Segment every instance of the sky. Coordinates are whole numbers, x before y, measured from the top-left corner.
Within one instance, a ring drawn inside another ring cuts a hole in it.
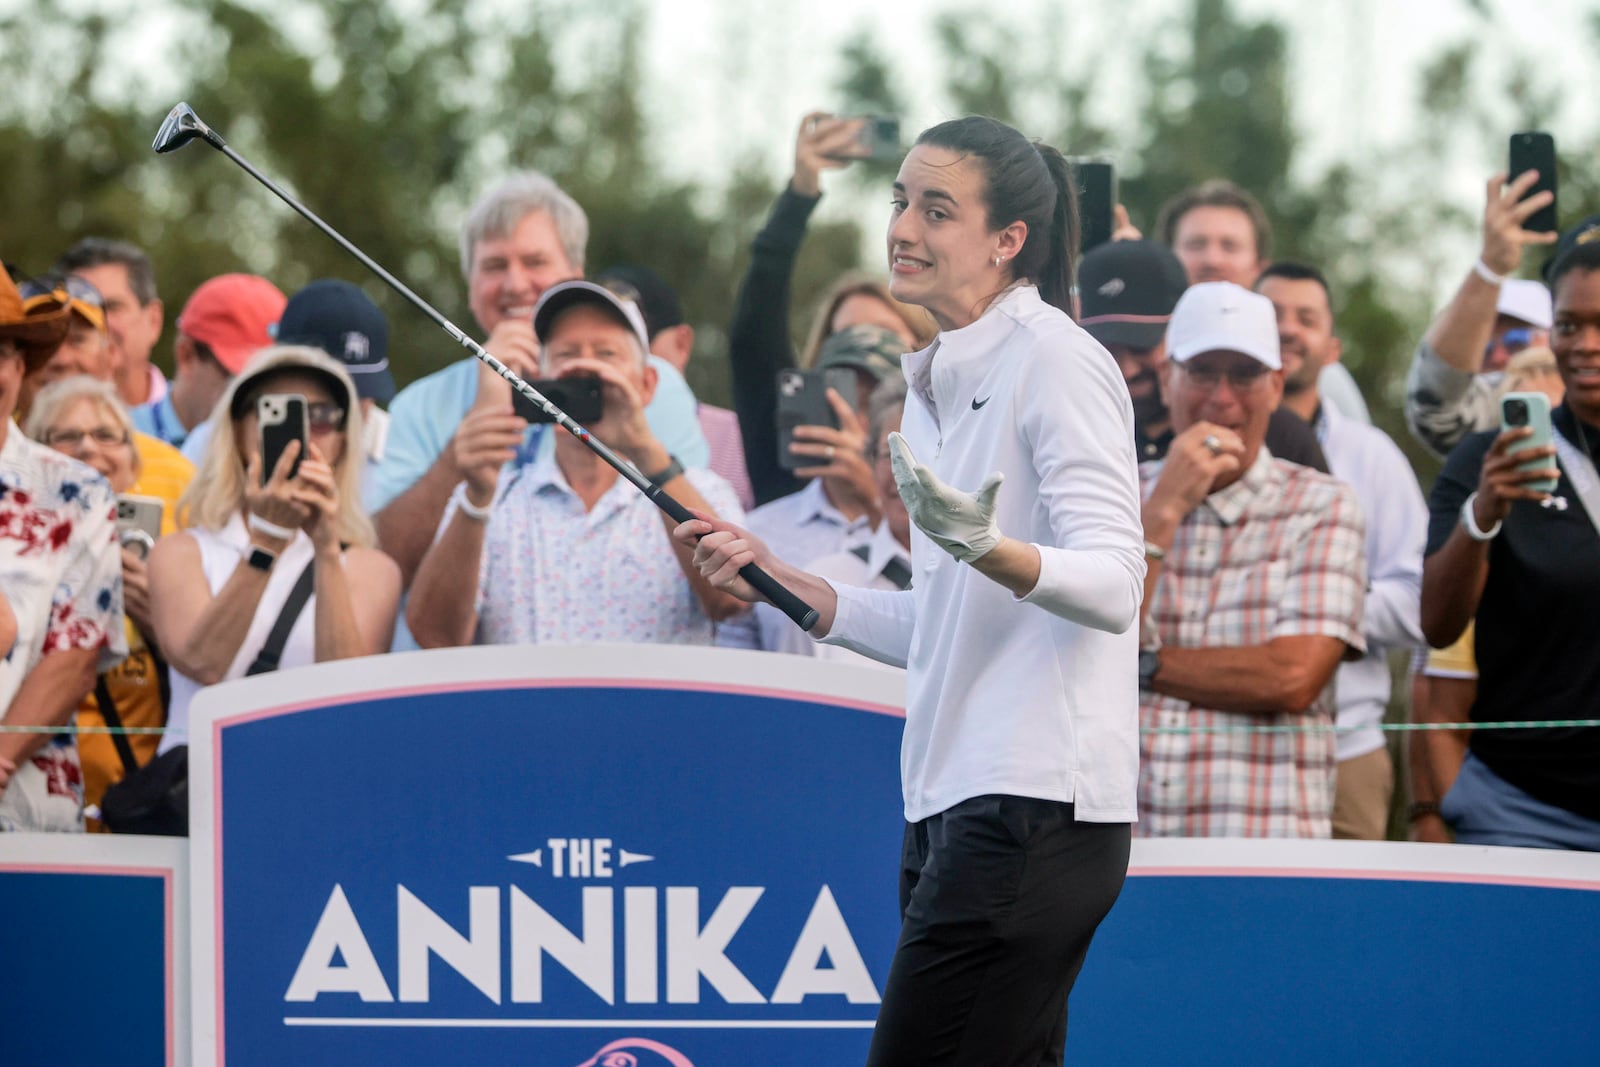
[[[902,0],[892,5],[869,5],[850,0],[771,0],[758,6],[726,0],[660,0],[650,6],[650,80],[672,90],[652,96],[652,113],[658,127],[676,130],[663,160],[670,171],[702,179],[720,172],[719,162],[754,154],[768,161],[776,181],[787,172],[797,120],[811,108],[830,108],[841,45],[856,30],[868,26],[896,66],[900,85],[913,101],[901,124],[908,134],[945,118],[937,91],[942,79],[931,28],[938,13],[973,7],[936,0]],[[1405,148],[1415,129],[1415,103],[1422,66],[1442,49],[1473,34],[1490,34],[1504,47],[1487,49],[1491,65],[1500,54],[1551,55],[1550,71],[1585,69],[1593,63],[1585,13],[1600,6],[1587,0],[1478,0],[1487,16],[1475,14],[1469,0],[1341,0],[1317,4],[1280,0],[1232,0],[1240,15],[1276,18],[1289,28],[1297,125],[1304,142],[1299,164],[1319,171],[1337,159],[1374,160]],[[1097,72],[1095,112],[1113,120],[1133,117],[1140,101],[1139,58],[1152,34],[1179,31],[1189,0],[1122,0],[1115,4],[1041,0],[1014,0],[1003,7],[1011,26],[1030,26],[1068,63],[1093,63]],[[1444,178],[1454,194],[1481,197],[1481,181],[1504,156],[1503,140],[1477,149],[1462,145],[1460,172]],[[1562,114],[1562,125],[1591,139],[1600,125],[1593,92]]]

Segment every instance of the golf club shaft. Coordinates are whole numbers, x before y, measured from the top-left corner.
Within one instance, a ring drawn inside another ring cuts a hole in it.
[[[670,517],[681,524],[694,518],[687,508],[593,436],[589,432],[361,250],[221,140],[207,137],[207,141],[372,271],[455,340],[599,456]],[[810,631],[818,619],[817,611],[753,563],[740,568],[740,575],[804,631]]]

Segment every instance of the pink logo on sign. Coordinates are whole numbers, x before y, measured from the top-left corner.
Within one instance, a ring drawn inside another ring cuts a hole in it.
[[[694,1067],[693,1063],[682,1053],[666,1045],[645,1038],[623,1038],[609,1043],[578,1067]]]

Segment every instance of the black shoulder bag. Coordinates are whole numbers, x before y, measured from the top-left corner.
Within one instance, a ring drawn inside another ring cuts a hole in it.
[[[124,734],[112,734],[128,773],[124,780],[109,788],[101,802],[101,819],[112,832],[168,836],[188,836],[189,823],[187,745],[177,746],[160,755],[143,767],[136,767],[133,754]],[[249,676],[277,670],[289,634],[314,590],[314,566],[308,562],[290,593],[272,629],[245,675]],[[108,725],[121,726],[103,679],[97,685],[97,695]]]

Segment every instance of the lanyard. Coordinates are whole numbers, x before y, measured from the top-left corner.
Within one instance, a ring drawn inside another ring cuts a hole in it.
[[[1558,462],[1565,471],[1592,524],[1600,531],[1600,477],[1591,459],[1577,448],[1558,428],[1552,427]]]

